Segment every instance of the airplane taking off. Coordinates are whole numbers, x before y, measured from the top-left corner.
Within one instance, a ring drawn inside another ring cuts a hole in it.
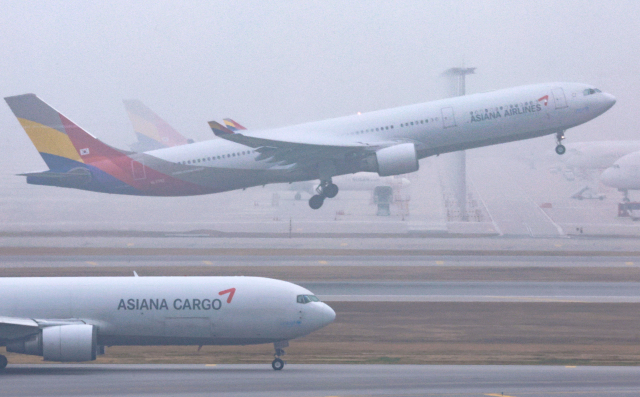
[[[281,357],[290,340],[304,336],[329,324],[335,319],[335,312],[306,289],[285,281],[256,277],[73,277],[64,278],[34,277],[30,278],[0,278],[0,344],[9,352],[41,356],[47,361],[74,362],[93,361],[107,346],[174,345],[240,345],[274,343],[275,352],[272,367],[280,371],[285,364]],[[6,357],[0,355],[0,370],[8,366]]]
[[[339,187],[332,182],[334,176],[360,172],[376,172],[381,176],[398,175],[418,171],[420,159],[449,152],[555,134],[557,138],[556,153],[563,154],[566,149],[561,143],[565,131],[599,116],[615,104],[615,97],[588,85],[575,83],[546,83],[512,88],[355,115],[281,128],[243,132],[234,131],[215,122],[208,123],[215,134],[224,139],[171,147],[140,153],[132,153],[113,148],[101,142],[31,93],[4,98],[49,167],[48,171],[24,174],[28,183],[72,188],[117,194],[160,196],[183,196],[215,193],[273,183],[320,180],[317,192],[309,201],[310,208],[320,209],[325,199],[336,197]]]
[[[604,184],[615,188],[624,193],[624,201],[629,203],[628,192],[630,190],[640,190],[640,150],[622,157],[609,168],[604,171],[600,178]]]

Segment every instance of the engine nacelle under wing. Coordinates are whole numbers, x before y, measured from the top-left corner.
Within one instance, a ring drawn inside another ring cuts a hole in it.
[[[404,143],[378,150],[375,154],[377,165],[377,171],[380,176],[386,176],[399,175],[414,172],[419,169],[419,163],[414,143]]]
[[[96,359],[97,351],[97,330],[94,326],[85,324],[70,324],[72,325],[52,326],[43,328],[41,333],[32,336],[24,340],[14,341],[7,343],[7,351],[12,352],[26,354],[43,356],[44,360],[50,361],[69,362],[77,362],[92,361]]]

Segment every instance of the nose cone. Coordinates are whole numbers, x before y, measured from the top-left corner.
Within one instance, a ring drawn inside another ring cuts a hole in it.
[[[336,316],[335,312],[331,307],[326,304],[324,304],[323,313],[323,320],[324,326],[328,325],[334,321]]]
[[[608,93],[603,93],[604,103],[605,107],[605,111],[611,108],[616,102],[616,98],[612,95]]]

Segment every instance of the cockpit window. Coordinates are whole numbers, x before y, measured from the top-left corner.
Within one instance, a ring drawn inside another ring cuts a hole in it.
[[[588,88],[583,91],[584,96],[592,95],[600,92],[602,91],[596,88]]]
[[[297,303],[305,304],[311,302],[320,302],[320,300],[314,295],[298,295],[297,298]]]

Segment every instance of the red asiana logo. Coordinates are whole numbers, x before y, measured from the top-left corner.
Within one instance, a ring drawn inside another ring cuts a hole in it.
[[[538,99],[538,102],[543,102],[544,106],[547,106],[549,97],[550,96],[546,95]]]

